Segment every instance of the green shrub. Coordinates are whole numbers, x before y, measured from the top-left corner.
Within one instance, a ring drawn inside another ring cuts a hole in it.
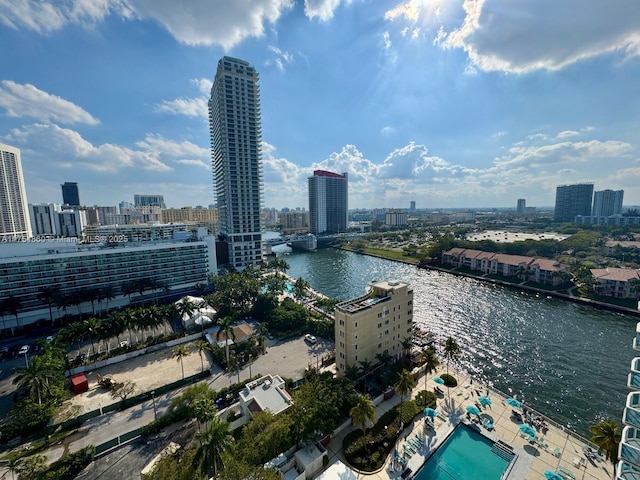
[[[419,407],[424,408],[426,407],[433,408],[435,407],[437,398],[435,394],[431,391],[421,390],[416,397],[416,402]]]
[[[451,375],[445,373],[440,376],[443,380],[445,382],[444,385],[451,388],[457,386],[457,380]]]
[[[89,446],[70,454],[50,466],[46,472],[44,472],[38,476],[38,480],[72,480],[88,465],[92,462],[95,455],[95,447]]]

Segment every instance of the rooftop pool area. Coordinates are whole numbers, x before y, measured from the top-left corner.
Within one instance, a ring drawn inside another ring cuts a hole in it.
[[[513,454],[504,449],[498,444],[485,437],[467,425],[459,424],[436,451],[426,461],[413,478],[417,480],[500,480],[510,464]]]

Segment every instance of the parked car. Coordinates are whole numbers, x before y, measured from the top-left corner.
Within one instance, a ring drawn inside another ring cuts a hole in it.
[[[18,352],[18,355],[22,355],[27,354],[30,350],[30,346],[28,345],[23,345]]]
[[[310,342],[308,343],[314,344],[318,341],[317,340],[315,336],[310,334],[306,334],[305,337],[305,341]]]

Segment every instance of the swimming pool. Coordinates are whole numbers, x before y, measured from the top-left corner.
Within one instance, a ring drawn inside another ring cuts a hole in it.
[[[416,480],[499,480],[507,468],[510,462],[510,456],[501,450],[494,454],[495,448],[493,442],[464,424],[460,424],[420,469],[414,478]]]

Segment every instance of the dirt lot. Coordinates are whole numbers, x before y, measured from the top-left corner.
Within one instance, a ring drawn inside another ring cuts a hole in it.
[[[89,383],[89,390],[81,394],[75,395],[63,404],[61,411],[56,416],[56,422],[75,416],[118,402],[119,398],[113,399],[109,391],[98,385],[97,374],[111,377],[117,382],[124,382],[129,380],[135,383],[135,394],[151,391],[163,385],[182,379],[182,371],[180,361],[172,356],[173,348],[159,351],[143,355],[123,362],[85,373]],[[184,375],[188,376],[199,373],[202,369],[200,356],[191,343],[185,344],[190,350],[191,354],[182,359],[184,367]],[[204,369],[212,368],[211,357],[203,353]]]

